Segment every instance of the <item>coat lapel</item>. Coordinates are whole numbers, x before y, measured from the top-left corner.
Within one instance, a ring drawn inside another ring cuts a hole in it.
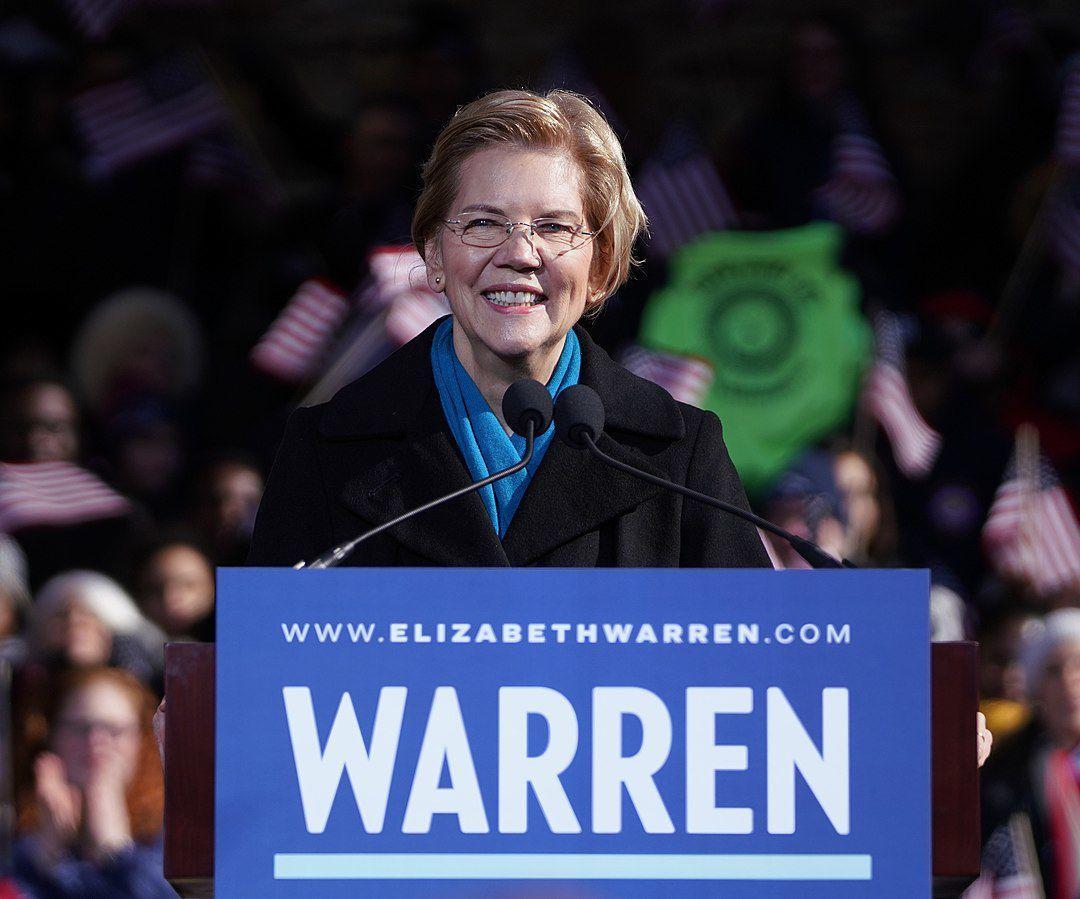
[[[529,564],[562,544],[591,531],[657,495],[663,489],[609,467],[586,451],[575,450],[555,439],[549,447],[508,528],[503,544],[511,565]],[[673,400],[657,386],[641,380],[614,363],[579,327],[576,331],[582,344],[582,370],[580,381],[597,391],[604,403],[608,424],[597,446],[610,456],[660,477],[671,477],[630,444],[644,440],[664,445],[685,435],[683,420]]]
[[[446,423],[428,361],[434,326],[373,372],[373,378],[356,392],[366,399],[383,397],[383,403],[352,404],[348,393],[331,402],[337,407],[323,420],[322,436],[336,440],[374,437],[399,444],[374,465],[346,479],[339,498],[346,507],[372,525],[380,524],[449,492],[468,485],[472,480]],[[486,567],[510,564],[479,495],[474,492],[419,514],[391,529],[386,535],[438,566]]]

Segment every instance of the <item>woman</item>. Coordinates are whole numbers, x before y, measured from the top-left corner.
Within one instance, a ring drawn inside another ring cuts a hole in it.
[[[981,793],[985,843],[982,876],[989,881],[1023,876],[1029,880],[1028,895],[1045,895],[1054,899],[1072,899],[1080,893],[1080,794],[1077,759],[1080,754],[1080,609],[1070,608],[1053,611],[1038,625],[1025,628],[1019,655],[1025,687],[1033,715],[1030,723],[1007,738],[985,770]]]
[[[664,390],[619,368],[577,325],[584,315],[595,315],[629,274],[633,242],[644,231],[645,217],[633,192],[618,141],[602,116],[581,97],[561,90],[542,95],[500,90],[461,108],[436,140],[413,221],[413,241],[425,262],[428,285],[447,297],[452,313],[323,405],[296,410],[289,423],[256,522],[249,563],[290,566],[408,510],[520,459],[524,447],[500,416],[503,393],[515,379],[531,378],[546,384],[552,396],[574,383],[587,384],[600,394],[608,416],[601,447],[617,458],[744,507],[745,495],[725,447],[716,415],[674,401]],[[346,565],[563,566],[768,566],[756,529],[741,520],[618,472],[552,439],[551,429],[538,440],[535,458],[525,473],[425,513],[359,546]]]
[[[76,570],[57,575],[44,584],[38,593],[32,610],[31,633],[32,666],[51,671],[60,671],[106,665],[124,668],[146,683],[155,683],[160,677],[163,661],[164,634],[143,616],[130,596],[112,579],[96,571]]]
[[[129,673],[116,669],[96,668],[70,672],[61,682],[46,713],[47,738],[33,759],[33,767],[19,798],[19,839],[14,846],[13,871],[25,895],[71,899],[155,899],[176,896],[161,875],[162,775],[150,727],[155,698]],[[23,747],[26,756],[34,747]]]

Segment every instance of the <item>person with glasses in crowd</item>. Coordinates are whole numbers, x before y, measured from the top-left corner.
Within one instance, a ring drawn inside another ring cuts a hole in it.
[[[15,747],[21,782],[17,798],[17,835],[12,854],[12,871],[21,896],[57,899],[166,899],[177,896],[162,874],[163,776],[151,728],[155,696],[131,674],[120,669],[99,667],[71,671],[62,676],[43,709],[40,733]]]
[[[578,382],[592,387],[605,403],[607,425],[598,445],[616,458],[745,508],[746,498],[714,414],[677,402],[663,389],[624,370],[591,340],[581,321],[598,313],[631,273],[633,245],[646,228],[645,216],[633,190],[619,141],[599,111],[575,93],[502,90],[460,108],[435,141],[412,223],[413,241],[425,263],[428,286],[445,295],[452,312],[323,405],[297,409],[290,418],[257,516],[249,563],[286,566],[311,558],[373,526],[521,460],[525,445],[502,417],[502,396],[512,382],[527,377],[545,385],[552,396]],[[769,566],[756,529],[737,518],[623,474],[553,439],[554,427],[539,436],[527,469],[396,526],[361,544],[343,564],[390,566]]]

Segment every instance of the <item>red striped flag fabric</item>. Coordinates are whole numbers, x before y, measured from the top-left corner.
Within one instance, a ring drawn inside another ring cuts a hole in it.
[[[1045,899],[1030,828],[1030,822],[1024,814],[1018,812],[1008,821],[995,829],[983,848],[980,877],[964,891],[960,899]]]
[[[13,533],[25,528],[41,526],[63,526],[125,515],[131,511],[131,503],[94,474],[70,462],[41,462],[37,463],[0,463],[0,532]]]
[[[982,532],[983,545],[995,570],[1008,577],[1017,577],[1032,585],[1039,594],[1048,594],[1080,578],[1080,526],[1068,497],[1051,464],[1040,452],[1030,465],[1024,465],[1016,452],[1008,465],[1004,479],[997,491]]]
[[[330,282],[317,278],[304,281],[251,352],[249,359],[254,367],[286,383],[300,383],[314,376],[336,331],[348,314],[349,306],[343,292]]]
[[[901,202],[895,179],[879,144],[874,139],[855,99],[849,96],[839,102],[837,112],[839,131],[832,144],[832,168],[828,181],[817,190],[817,198],[831,218],[851,233],[862,235],[878,235],[889,230],[899,217]]]
[[[879,422],[888,437],[897,466],[906,477],[915,479],[927,475],[935,463],[941,444],[941,436],[923,418],[915,406],[906,381],[906,367],[904,359],[904,344],[899,321],[893,313],[881,313],[875,319],[876,357],[865,382],[861,401],[865,410]]]
[[[723,182],[694,129],[684,123],[676,123],[668,129],[654,157],[643,166],[637,181],[636,192],[649,219],[650,229],[649,254],[655,258],[663,258],[679,247],[706,233],[738,227],[739,220]]]
[[[72,99],[72,108],[75,124],[89,150],[86,165],[90,177],[106,178],[141,160],[175,149],[225,123],[230,115],[216,88],[193,59],[179,55],[159,61],[136,75],[86,91]]]
[[[418,335],[437,319],[449,313],[450,309],[444,294],[432,291],[427,284],[425,263],[412,245],[393,245],[376,248],[369,256],[369,277],[361,290],[358,302],[366,312],[384,312],[383,326],[387,340],[395,348],[403,345]]]
[[[634,344],[622,353],[621,364],[635,374],[662,386],[675,400],[700,406],[714,381],[714,370],[710,364],[701,359],[650,350]]]

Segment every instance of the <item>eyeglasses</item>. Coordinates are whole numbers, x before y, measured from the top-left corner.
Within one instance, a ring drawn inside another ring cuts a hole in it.
[[[503,217],[485,214],[445,220],[445,224],[458,235],[464,244],[477,247],[490,248],[503,244],[518,226],[524,226],[534,246],[538,244],[557,250],[575,247],[596,233],[585,230],[581,224],[555,219],[540,219],[529,222],[513,222]]]
[[[78,738],[84,739],[90,736],[94,731],[98,731],[115,741],[134,734],[138,732],[139,728],[137,724],[119,724],[107,721],[87,719],[62,719],[57,723],[60,728],[67,731]]]

